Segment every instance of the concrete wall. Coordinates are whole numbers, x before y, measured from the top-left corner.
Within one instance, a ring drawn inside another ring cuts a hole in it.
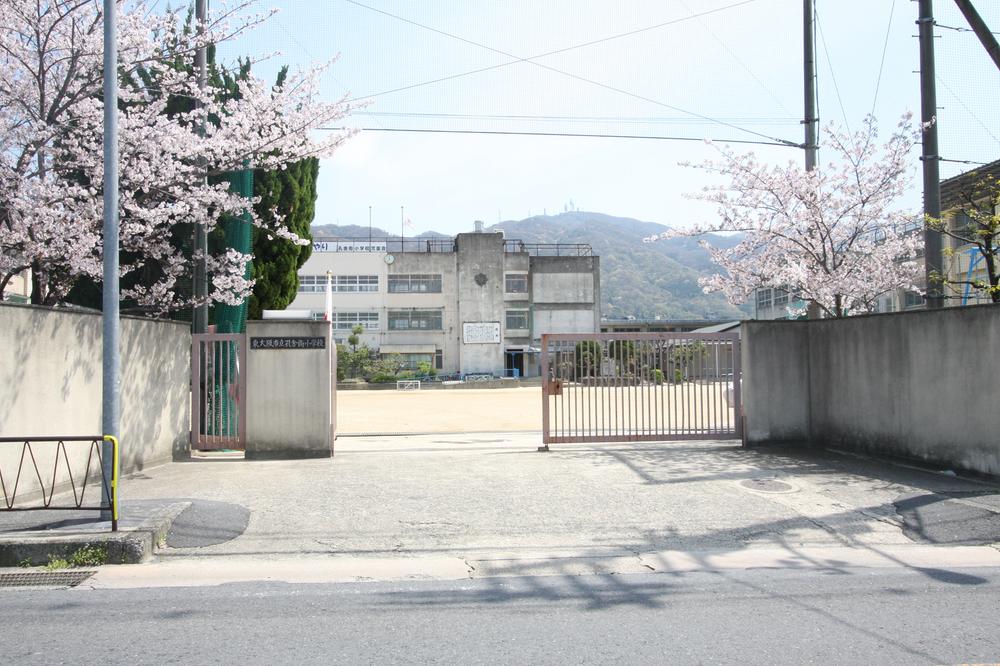
[[[0,437],[95,435],[101,433],[102,375],[102,320],[100,314],[27,306],[0,304]],[[121,389],[121,471],[130,472],[186,455],[190,424],[190,333],[188,324],[136,318],[122,318],[121,327],[122,384]],[[6,480],[12,469],[16,471],[20,447],[0,444],[0,467]],[[74,459],[74,472],[86,464],[84,445],[67,445]],[[54,446],[43,447],[40,469],[51,472],[55,454]],[[20,488],[30,492],[34,486],[24,486],[24,476]]]
[[[746,322],[744,337],[744,400],[749,444],[802,439],[820,445],[897,455],[990,474],[1000,474],[1000,413],[995,406],[1000,387],[1000,307],[991,305],[966,308],[910,312],[805,322]]]
[[[531,258],[531,293],[534,305],[533,336],[538,341],[542,334],[570,332],[577,333],[600,331],[600,264],[598,256],[577,257],[540,256]]]
[[[479,234],[459,234],[456,239],[457,257],[458,324],[456,333],[459,338],[463,336],[462,326],[467,323],[500,323],[502,329],[505,322],[503,233],[483,233]],[[495,343],[460,344],[460,367],[463,373],[491,373],[504,366],[503,348],[502,341]]]
[[[386,311],[419,309],[438,310],[442,311],[442,329],[431,331],[410,330],[406,331],[388,331],[388,316],[376,343],[368,345],[377,350],[383,345],[409,345],[433,347],[442,351],[445,365],[443,372],[457,372],[459,365],[459,340],[462,329],[456,305],[459,292],[455,253],[426,253],[409,252],[395,254],[395,261],[389,269],[389,274],[432,274],[441,276],[442,293],[385,293]]]
[[[792,321],[745,321],[742,325],[742,398],[746,419],[746,436],[748,443],[772,443],[805,441],[809,439],[809,406],[810,384],[809,359],[809,328],[806,322]]]
[[[582,309],[566,306],[536,305],[534,312],[534,330],[538,339],[542,334],[555,333],[570,333],[593,332],[593,311],[589,309]]]
[[[247,354],[247,429],[246,458],[251,459],[329,457],[333,454],[335,406],[335,348],[330,337],[331,327],[323,322],[282,321],[269,320],[247,322],[248,349]],[[326,340],[324,349],[253,349],[253,337],[322,337]]]

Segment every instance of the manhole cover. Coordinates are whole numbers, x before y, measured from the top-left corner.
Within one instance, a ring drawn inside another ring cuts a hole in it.
[[[748,489],[761,492],[776,493],[783,493],[793,490],[793,485],[784,482],[772,479],[749,479],[741,482],[742,486]]]
[[[93,575],[96,571],[30,571],[32,572],[0,573],[0,588],[19,587],[75,587]]]

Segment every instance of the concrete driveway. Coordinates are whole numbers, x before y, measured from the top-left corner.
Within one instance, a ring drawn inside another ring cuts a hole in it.
[[[620,559],[641,570],[643,554],[674,552],[728,554],[769,553],[780,560],[818,549],[853,550],[862,553],[888,553],[920,545],[980,545],[1000,541],[1000,495],[996,486],[860,458],[824,452],[742,449],[732,442],[554,446],[550,453],[537,453],[540,436],[529,433],[338,438],[336,457],[329,460],[258,462],[235,460],[193,461],[148,470],[123,481],[126,511],[130,500],[196,499],[192,513],[180,517],[160,558],[277,560],[290,557],[349,558],[454,558],[467,562],[493,562],[494,571],[504,569],[500,562],[584,558]]]

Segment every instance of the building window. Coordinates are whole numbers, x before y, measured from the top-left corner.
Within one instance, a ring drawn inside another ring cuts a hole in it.
[[[339,329],[351,330],[355,325],[360,325],[367,330],[377,330],[379,323],[378,312],[336,312],[334,320],[334,328]]]
[[[772,288],[762,288],[757,290],[756,295],[757,308],[769,308],[772,304]]]
[[[506,310],[506,329],[527,330],[529,327],[529,310]]]
[[[421,363],[427,363],[433,367],[433,356],[430,354],[418,354],[404,353],[399,355],[403,370],[417,371]]]
[[[775,307],[782,306],[787,306],[789,299],[789,293],[782,289],[773,289],[773,303]]]
[[[904,309],[919,307],[924,306],[924,301],[923,297],[919,292],[907,291],[904,295]]]
[[[436,350],[434,356],[434,368],[437,370],[443,370],[443,354],[442,350]]]
[[[360,292],[378,292],[378,275],[337,275],[331,277],[331,285],[332,291],[337,292],[355,293]],[[326,275],[299,275],[299,293],[325,293],[327,277]]]
[[[505,275],[505,293],[528,293],[528,274],[509,273]]]
[[[326,280],[326,276],[306,275],[299,275],[299,284],[298,293],[323,293],[325,290]]]
[[[425,330],[430,331],[443,330],[442,321],[442,310],[417,310],[389,310],[388,315],[388,330]]]
[[[339,275],[335,277],[334,290],[338,292],[378,292],[378,275]]]
[[[442,289],[442,276],[439,274],[400,274],[388,276],[388,291],[391,293],[441,293]]]

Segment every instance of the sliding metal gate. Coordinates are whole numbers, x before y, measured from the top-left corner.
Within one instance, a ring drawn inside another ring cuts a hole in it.
[[[245,398],[246,394],[246,336],[242,334],[194,334],[193,338],[191,375],[192,415],[191,448],[197,450],[245,450],[246,430]]]
[[[543,442],[546,448],[550,443],[646,441],[742,438],[739,336],[735,333],[610,333],[606,334],[548,334],[542,336],[543,418]]]

